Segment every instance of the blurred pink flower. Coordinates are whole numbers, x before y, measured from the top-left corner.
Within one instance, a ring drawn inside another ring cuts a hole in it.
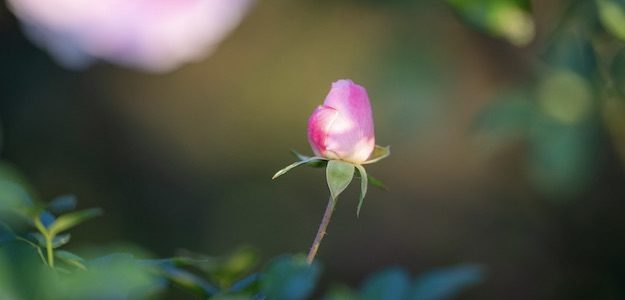
[[[361,86],[354,83],[350,80],[338,80],[332,84],[332,87],[323,104],[313,112],[308,122],[308,138],[312,148],[316,155],[331,159],[338,159],[358,164],[367,160],[371,154],[375,146],[374,128],[371,107],[366,90]]]
[[[82,68],[99,59],[122,65],[155,72],[163,72],[171,70],[187,62],[199,60],[211,53],[225,36],[237,26],[254,0],[8,0],[9,6],[21,21],[25,32],[31,40],[48,51],[61,64],[71,68]]]

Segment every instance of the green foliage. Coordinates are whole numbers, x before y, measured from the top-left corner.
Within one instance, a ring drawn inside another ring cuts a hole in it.
[[[266,268],[262,276],[260,286],[260,290],[265,299],[286,300],[293,300],[308,299],[315,286],[321,271],[321,267],[314,261],[312,265],[308,265],[304,256],[299,255],[295,256],[283,256],[276,259]]]
[[[530,12],[530,0],[446,0],[461,18],[476,28],[492,36],[503,38],[507,40],[514,45],[521,46],[529,44],[533,40],[535,33],[535,25]]]
[[[596,0],[597,5],[600,19],[604,27],[611,33],[616,37],[622,40],[625,40],[625,3],[620,0]]]

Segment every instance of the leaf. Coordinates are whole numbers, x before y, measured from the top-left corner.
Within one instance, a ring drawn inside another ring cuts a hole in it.
[[[66,244],[70,241],[71,237],[72,236],[68,233],[65,234],[57,235],[53,238],[52,245],[53,248],[57,248],[62,246]]]
[[[71,213],[59,216],[55,222],[50,226],[49,231],[51,235],[54,235],[71,228],[87,220],[102,214],[102,210],[98,208],[92,208],[94,209],[89,209]]]
[[[46,229],[50,227],[55,221],[55,217],[49,212],[45,210],[44,210],[39,213],[39,218],[41,223]]]
[[[372,185],[382,189],[386,191],[388,190],[387,188],[382,181],[377,179],[370,175],[367,175],[368,179],[368,182]]]
[[[271,262],[262,275],[260,284],[261,292],[265,297],[265,299],[280,300],[294,300],[307,299],[313,290],[320,274],[321,268],[317,262],[313,262],[312,265],[308,265],[304,256],[289,256],[280,256]]]
[[[75,195],[69,194],[67,195],[62,195],[54,198],[48,205],[48,210],[58,214],[73,210],[76,206],[77,204],[77,200]]]
[[[444,268],[426,273],[417,279],[413,285],[411,290],[409,299],[420,300],[439,300],[450,299],[456,296],[460,291],[481,281],[484,274],[482,267],[475,265],[467,264]]]
[[[67,234],[55,235],[52,241],[52,248],[57,248],[62,246],[66,244],[70,241],[71,237],[71,236],[68,232]],[[43,234],[36,232],[31,232],[33,233],[29,233],[29,235],[39,246],[44,248],[47,247],[45,238]]]
[[[308,161],[311,158],[313,158],[300,153],[295,150],[291,149],[291,153],[297,158],[301,161],[307,161],[309,162],[305,164],[310,167],[317,168],[325,167],[327,164],[327,159],[319,157],[318,156],[319,160],[309,161]]]
[[[354,175],[354,166],[353,164],[337,160],[329,160],[326,170],[326,175],[327,183],[331,193],[332,198],[335,199],[343,192],[352,180]]]
[[[390,154],[390,146],[383,147],[378,145],[376,145],[373,151],[368,160],[362,163],[363,164],[369,164],[377,162],[389,156]]]
[[[219,292],[217,288],[204,279],[190,272],[172,265],[167,266],[161,266],[162,270],[167,278],[174,283],[183,288],[199,295],[203,297],[209,297]]]
[[[325,160],[324,158],[318,157],[310,157],[308,159],[292,163],[292,164],[280,170],[273,175],[272,179],[275,179],[280,176],[283,175],[292,169],[301,165],[321,160]]]
[[[625,40],[625,7],[622,2],[613,0],[596,0],[599,16],[601,22],[606,29],[608,31],[613,35],[622,40]]]
[[[450,5],[463,20],[479,30],[494,37],[503,38],[507,40],[514,45],[519,46],[524,46],[530,43],[533,39],[535,35],[535,24],[530,13],[530,0],[446,0]]]
[[[364,282],[360,298],[362,300],[376,300],[380,299],[397,300],[401,300],[406,299],[406,296],[409,292],[409,275],[404,269],[398,267],[384,270],[374,274]]]
[[[85,270],[87,270],[84,259],[81,257],[75,254],[68,251],[62,250],[58,250],[54,252],[55,257],[67,264],[72,266],[78,269]]]
[[[367,192],[368,181],[368,177],[365,168],[360,165],[355,165],[358,170],[360,174],[361,180],[361,191],[358,205],[357,210],[357,217],[359,217],[360,211],[365,197]]]
[[[15,234],[10,227],[6,224],[0,221],[0,245],[10,242],[14,241],[16,237]]]

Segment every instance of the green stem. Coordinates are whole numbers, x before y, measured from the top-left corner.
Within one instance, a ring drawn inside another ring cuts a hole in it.
[[[45,235],[46,244],[46,248],[47,252],[48,263],[50,267],[54,267],[54,257],[53,250],[52,239],[49,235]]]
[[[307,263],[312,264],[319,248],[321,242],[326,233],[326,230],[329,223],[337,201],[337,199],[330,196],[324,215],[315,238],[309,252],[307,256]]]

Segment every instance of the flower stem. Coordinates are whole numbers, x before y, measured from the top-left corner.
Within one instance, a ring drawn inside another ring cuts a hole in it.
[[[330,196],[328,203],[321,222],[317,233],[309,252],[307,256],[307,263],[311,265],[315,257],[319,248],[321,242],[326,233],[326,230],[331,218],[337,199]]]

